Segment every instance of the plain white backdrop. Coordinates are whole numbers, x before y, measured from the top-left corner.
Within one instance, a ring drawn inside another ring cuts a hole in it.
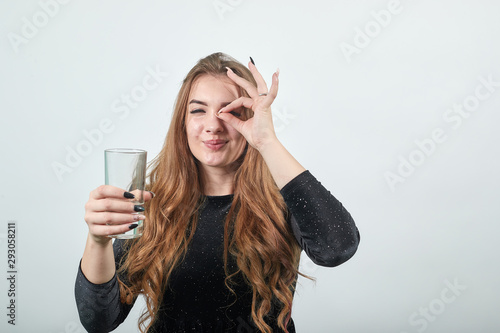
[[[496,244],[499,232],[500,132],[496,130],[500,120],[500,2],[484,1],[271,1],[254,0],[126,1],[29,0],[0,2],[0,107],[2,115],[1,162],[0,276],[7,276],[7,222],[17,222],[17,245],[16,326],[8,324],[8,279],[0,279],[0,332],[85,332],[78,319],[74,298],[74,281],[88,230],[82,216],[89,192],[104,182],[103,149],[115,147],[146,148],[149,161],[160,151],[169,123],[174,100],[184,76],[199,58],[220,50],[247,64],[250,55],[269,82],[273,72],[280,67],[280,91],[274,106],[276,130],[284,145],[350,210],[362,234],[358,253],[348,262],[336,268],[321,268],[304,259],[301,265],[304,272],[316,277],[316,283],[301,279],[294,303],[293,317],[299,332],[385,333],[444,332],[494,332],[500,330],[499,299],[500,257]],[[140,301],[117,332],[135,332],[142,305]]]

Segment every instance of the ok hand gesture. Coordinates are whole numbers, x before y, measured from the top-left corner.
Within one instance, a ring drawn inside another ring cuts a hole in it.
[[[253,63],[249,62],[248,67],[257,83],[257,87],[247,80],[237,75],[229,68],[227,72],[228,78],[247,91],[249,97],[240,97],[221,109],[217,114],[218,117],[233,127],[244,136],[248,143],[259,151],[269,143],[277,140],[272,120],[271,105],[274,101],[278,92],[278,85],[279,69],[273,74],[271,88],[268,90],[266,82]],[[232,111],[242,107],[250,109],[254,112],[254,116],[250,119],[244,120],[239,119],[230,113]]]

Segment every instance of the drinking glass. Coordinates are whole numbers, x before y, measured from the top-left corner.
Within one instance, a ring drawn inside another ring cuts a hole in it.
[[[129,200],[136,205],[143,206],[144,202],[143,193],[145,189],[146,167],[147,153],[145,150],[125,148],[105,149],[105,184],[123,188],[124,190],[134,194],[135,198]],[[142,237],[143,227],[143,220],[137,221],[138,227],[122,234],[110,235],[109,237],[121,239],[128,239]],[[134,214],[144,214],[142,212]]]

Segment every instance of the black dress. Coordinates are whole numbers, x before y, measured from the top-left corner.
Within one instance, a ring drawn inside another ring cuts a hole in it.
[[[232,202],[233,195],[224,196],[207,196],[200,214],[195,233],[186,253],[186,257],[172,273],[156,320],[149,332],[257,332],[251,317],[252,289],[241,279],[236,279],[234,289],[236,296],[229,291],[224,282],[225,276],[223,258],[224,221]],[[309,172],[305,171],[287,184],[281,191],[290,212],[292,230],[299,244],[314,263],[323,266],[334,267],[346,261],[354,255],[359,243],[359,232],[351,216],[338,200],[315,179]],[[116,328],[127,316],[132,306],[121,303],[116,275],[109,282],[97,285],[88,281],[79,268],[75,288],[76,301],[82,325],[90,332],[108,332]],[[273,328],[273,332],[281,332],[276,323],[279,307],[275,306],[265,321]],[[115,240],[113,245],[117,264],[123,255],[123,240]],[[287,328],[290,333],[296,332],[291,319]]]

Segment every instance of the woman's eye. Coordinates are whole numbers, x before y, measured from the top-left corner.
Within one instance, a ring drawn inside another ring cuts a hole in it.
[[[200,113],[204,112],[204,110],[200,109],[194,109],[196,110],[191,110],[190,113],[193,114]]]
[[[241,117],[241,113],[239,112],[233,111],[229,112],[234,116],[239,117]]]

